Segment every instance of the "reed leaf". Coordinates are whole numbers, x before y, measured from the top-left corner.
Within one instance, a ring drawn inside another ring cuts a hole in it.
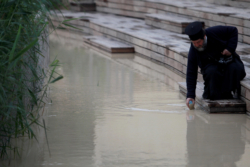
[[[64,78],[63,77],[61,74],[60,76],[59,76],[50,82],[50,83],[54,83]]]
[[[12,60],[14,52],[16,48],[17,43],[19,39],[22,26],[20,24],[19,26],[19,27],[18,31],[14,44],[10,53],[9,60],[10,62]]]
[[[24,136],[38,140],[34,129],[38,126],[45,128],[45,124],[41,123],[40,112],[43,108],[45,103],[44,100],[47,94],[46,92],[50,84],[56,82],[64,77],[60,75],[56,77],[53,75],[57,75],[56,68],[60,65],[59,61],[55,59],[49,67],[42,66],[41,62],[45,57],[42,51],[42,46],[47,44],[48,31],[47,26],[52,23],[49,17],[52,12],[58,8],[59,0],[1,0],[0,5],[0,78],[0,158],[8,157],[8,152],[12,151],[19,156],[18,147],[11,142],[12,139]],[[62,22],[67,23],[68,19]],[[52,25],[51,27],[57,28]]]

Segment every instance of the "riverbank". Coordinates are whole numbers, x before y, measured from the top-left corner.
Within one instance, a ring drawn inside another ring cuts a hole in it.
[[[110,14],[106,14],[98,12],[94,12],[88,13],[79,12],[75,13],[70,11],[62,11],[65,18],[76,18],[76,20],[69,21],[70,23],[80,29],[85,33],[93,35],[102,36],[118,40],[127,44],[131,45],[135,48],[135,52],[139,54],[160,66],[160,71],[159,72],[166,76],[171,76],[173,72],[179,76],[177,77],[172,77],[175,83],[185,81],[186,70],[187,66],[187,55],[190,43],[188,38],[186,35],[178,33],[160,29],[147,24],[144,20],[135,18],[131,18]],[[246,103],[247,107],[247,111],[250,111],[250,83],[249,85],[250,77],[249,79],[250,69],[248,52],[249,44],[240,42],[237,51],[240,55],[245,65],[247,76],[241,83],[242,87],[242,95],[241,99]],[[57,24],[64,18],[62,17],[54,17],[53,15],[52,19],[55,24]],[[198,79],[199,82],[204,82],[201,75],[199,72]],[[167,77],[161,81],[168,83]]]

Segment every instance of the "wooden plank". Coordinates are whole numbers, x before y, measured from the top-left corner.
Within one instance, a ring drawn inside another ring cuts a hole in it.
[[[126,43],[119,42],[119,41],[108,38],[106,38],[98,36],[84,36],[84,42],[107,51],[111,53],[134,53],[134,47],[130,45],[124,44]]]
[[[202,96],[204,90],[203,89],[202,83],[198,82],[197,81],[196,96],[196,102],[200,105],[209,113],[246,113],[246,104],[244,101],[237,99],[231,99],[217,100],[213,100],[203,99]],[[186,82],[179,82],[178,85],[179,83],[180,92],[185,95],[187,94]]]

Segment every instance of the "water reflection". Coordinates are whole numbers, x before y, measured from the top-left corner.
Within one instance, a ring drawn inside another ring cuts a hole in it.
[[[45,162],[46,165],[56,162],[60,163],[64,166],[80,166],[83,164],[87,166],[102,166],[106,167],[127,166],[152,166],[157,163],[160,166],[165,166],[164,164],[179,166],[184,164],[185,160],[186,141],[184,139],[186,134],[185,111],[186,107],[182,105],[184,100],[179,98],[179,92],[166,85],[161,83],[154,79],[150,79],[145,75],[141,75],[113,60],[91,51],[79,49],[67,49],[67,45],[63,47],[57,43],[50,42],[54,50],[51,51],[53,55],[59,54],[63,64],[61,71],[65,77],[65,79],[57,83],[52,89],[51,95],[54,100],[49,112],[57,117],[50,117],[50,141],[52,156],[50,160],[46,155]],[[120,59],[128,62],[132,59]],[[178,139],[174,136],[180,136]]]
[[[81,34],[75,34],[71,32],[59,30],[57,30],[57,35],[53,33],[50,37],[51,40],[59,43],[62,45],[67,46],[67,48],[82,48],[82,47],[86,48],[96,55],[100,56],[101,57],[105,57],[105,59],[109,59],[111,61],[125,65],[132,69],[136,70],[138,72],[142,73],[147,76],[148,76],[148,79],[152,79],[150,78],[156,79],[172,87],[178,91],[179,87],[178,82],[185,82],[185,77],[178,75],[170,69],[159,64],[151,61],[151,60],[146,58],[146,57],[139,54],[130,54],[125,53],[121,54],[112,54],[92,46],[83,42]]]
[[[240,160],[242,155],[245,151],[245,142],[243,136],[244,131],[243,130],[247,120],[245,116],[237,115],[222,115],[218,114],[212,115],[206,114],[202,112],[188,111],[186,116],[187,120],[187,134],[186,138],[187,142],[187,166],[192,167],[196,166],[203,167],[217,166],[224,167],[232,167],[236,166],[236,162]]]

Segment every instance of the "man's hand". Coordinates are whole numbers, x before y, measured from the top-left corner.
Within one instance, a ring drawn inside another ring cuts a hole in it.
[[[221,52],[222,55],[229,56],[231,55],[231,52],[230,52],[226,49],[225,48],[223,52]]]
[[[188,108],[190,108],[189,105],[189,101],[193,101],[192,102],[195,106],[195,100],[192,98],[187,98],[186,100],[186,104]]]

